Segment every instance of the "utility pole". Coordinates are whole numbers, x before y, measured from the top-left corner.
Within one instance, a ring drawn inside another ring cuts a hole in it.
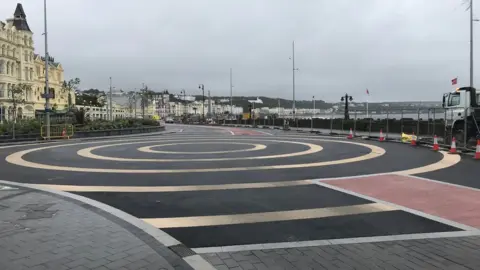
[[[110,95],[109,104],[109,109],[110,121],[111,121],[115,120],[113,118],[112,101],[112,77],[109,78],[110,84],[109,91]]]
[[[315,96],[312,97],[313,103],[313,110],[311,120],[311,129],[313,132],[313,121],[315,114]]]
[[[474,20],[473,15],[473,0],[470,0],[470,87],[473,87],[473,24]]]
[[[134,105],[134,118],[137,119],[137,93],[135,88],[134,97],[133,95]]]
[[[295,71],[299,70],[297,69],[299,68],[295,68],[295,43],[293,40],[292,45],[292,68],[292,80],[293,84],[292,85],[293,94],[293,98],[292,111],[293,119],[296,123],[296,111],[295,88]]]
[[[233,92],[232,75],[232,68],[230,68],[230,115],[233,115]]]
[[[211,118],[212,116],[211,100],[210,90],[208,90],[208,105],[207,116]]]
[[[44,0],[44,26],[45,48],[45,112],[46,135],[46,139],[49,140],[50,138],[50,105],[49,98],[50,100],[49,81],[49,63],[48,42],[47,20],[47,7],[46,0]]]
[[[205,124],[205,101],[204,88],[204,84],[200,84],[198,88],[202,90],[202,115],[203,121]]]

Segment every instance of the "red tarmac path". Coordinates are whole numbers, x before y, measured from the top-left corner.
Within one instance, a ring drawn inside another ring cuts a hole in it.
[[[408,176],[390,174],[375,176],[321,181],[330,185],[388,202],[436,216],[473,227],[480,228],[480,190],[469,188],[439,183]]]
[[[233,132],[234,135],[265,135],[265,133],[260,132],[253,130],[249,130],[237,128],[228,128],[229,131]]]

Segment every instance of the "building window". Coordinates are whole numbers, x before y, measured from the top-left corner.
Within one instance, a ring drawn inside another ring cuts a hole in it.
[[[2,45],[1,52],[3,57],[4,56],[6,55],[6,49],[5,45]]]
[[[16,57],[16,50],[14,47],[12,50],[12,55],[15,59]]]
[[[30,80],[33,80],[33,68],[31,68],[29,69],[30,75]]]
[[[24,51],[24,57],[26,62],[28,62],[28,56],[27,51]]]

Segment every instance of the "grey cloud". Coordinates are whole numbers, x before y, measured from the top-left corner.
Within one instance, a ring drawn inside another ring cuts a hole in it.
[[[191,93],[198,93],[197,84],[202,83],[215,95],[229,95],[229,67],[234,69],[235,95],[264,95],[291,98],[292,79],[291,42],[296,41],[297,87],[297,99],[310,99],[312,95],[335,101],[347,91],[359,100],[366,100],[365,88],[370,88],[371,100],[440,100],[442,93],[451,90],[450,79],[458,75],[460,84],[468,84],[468,14],[461,0],[446,1],[430,0],[345,0],[329,1],[307,0],[209,0],[155,1],[145,0],[129,1],[107,0],[48,0],[50,54],[63,64],[67,77],[80,77],[84,88],[93,87],[107,89],[109,76],[113,77],[116,88],[130,89],[139,88],[143,82],[155,89],[167,88],[174,92],[184,88]],[[43,53],[43,1],[25,0],[23,4],[30,26],[35,34],[36,52]],[[17,0],[3,0],[0,15],[2,20],[12,16]]]

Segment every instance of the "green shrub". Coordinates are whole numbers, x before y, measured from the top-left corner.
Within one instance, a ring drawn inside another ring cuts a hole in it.
[[[155,120],[151,119],[133,119],[118,119],[114,121],[99,120],[91,121],[85,121],[84,124],[79,124],[75,125],[75,131],[86,131],[109,130],[116,129],[139,128],[143,126],[158,126],[159,122]],[[15,134],[40,134],[40,130],[42,125],[42,122],[36,119],[29,119],[21,120],[19,119],[15,124]],[[2,124],[0,124],[0,135],[8,135],[12,134],[14,122],[12,121],[6,121]]]
[[[122,129],[129,128],[139,128],[143,126],[158,126],[159,122],[155,120],[151,119],[137,119],[129,118],[127,119],[117,119],[113,121],[99,120],[91,121],[87,121],[85,125],[79,125],[75,127],[76,131],[81,131],[102,130]]]

